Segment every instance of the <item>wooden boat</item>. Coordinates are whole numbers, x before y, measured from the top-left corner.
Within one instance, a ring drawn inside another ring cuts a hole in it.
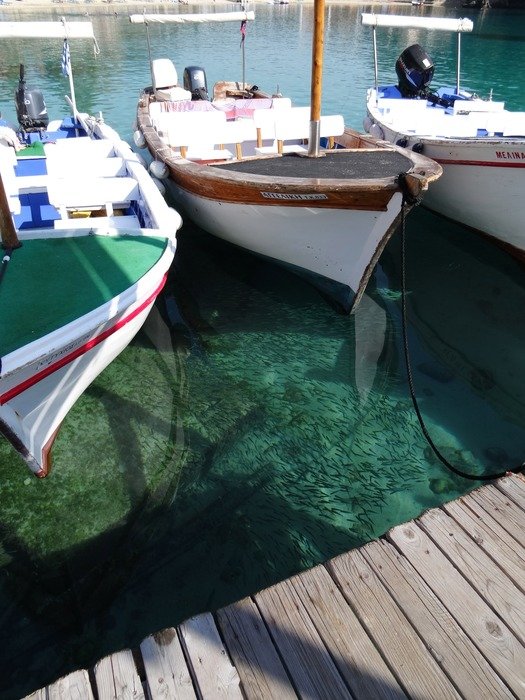
[[[456,85],[430,90],[434,69],[432,60],[419,44],[413,44],[402,53],[396,64],[398,84],[378,85],[377,51],[374,47],[375,67],[375,86],[368,91],[365,129],[376,136],[421,152],[443,165],[443,175],[425,197],[424,206],[490,236],[520,258],[525,255],[525,236],[521,203],[525,186],[525,112],[512,112],[504,108],[504,102],[482,99],[460,87],[461,33],[472,31],[472,20],[363,14],[362,23],[372,27],[376,47],[376,27],[393,27],[457,32],[458,41]]]
[[[0,128],[0,222],[4,252],[0,274],[0,431],[12,444],[36,475],[43,478],[50,470],[50,452],[60,424],[81,393],[127,345],[141,327],[164,283],[175,252],[175,235],[182,222],[179,215],[168,206],[155,183],[134,152],[108,125],[73,108],[73,116],[50,123],[40,91],[27,91],[21,95],[20,131],[16,132],[5,126]],[[16,22],[17,37],[27,29],[31,36],[83,36],[87,23],[55,23]],[[59,34],[49,33],[50,24]],[[24,91],[23,73],[19,90]],[[83,25],[77,35],[76,24]]]
[[[268,94],[245,82],[217,82],[209,99],[205,71],[193,65],[184,69],[184,86],[179,86],[176,68],[167,59],[152,60],[152,86],[145,89],[138,102],[136,144],[147,147],[154,160],[151,171],[166,178],[167,187],[177,204],[196,224],[215,236],[285,265],[307,277],[347,313],[355,309],[381,251],[399,221],[405,189],[409,188],[416,199],[441,172],[440,167],[419,154],[383,143],[345,127],[342,115],[321,115],[322,50],[324,21],[324,0],[317,0],[314,7],[315,21],[311,107],[295,107],[283,96]],[[206,15],[131,15],[131,22],[149,25],[159,21],[165,23],[236,21],[243,23],[254,18],[253,12],[235,12]],[[412,206],[405,202],[406,212]]]

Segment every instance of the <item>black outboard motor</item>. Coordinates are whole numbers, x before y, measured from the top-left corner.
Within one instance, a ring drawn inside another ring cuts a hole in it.
[[[395,67],[399,82],[398,87],[402,95],[409,98],[425,95],[428,87],[434,75],[434,65],[432,60],[419,44],[414,44],[403,51],[396,62]]]
[[[206,76],[204,69],[197,66],[189,66],[184,69],[183,80],[184,88],[192,93],[192,100],[209,100]]]
[[[49,122],[49,118],[43,94],[40,90],[27,87],[24,78],[24,66],[20,63],[20,74],[18,87],[15,93],[15,103],[18,121],[21,128],[27,132],[31,132],[41,130],[46,128]]]

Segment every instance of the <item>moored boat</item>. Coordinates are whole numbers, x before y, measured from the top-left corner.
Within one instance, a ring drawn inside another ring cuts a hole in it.
[[[314,5],[315,20],[311,106],[295,107],[288,98],[267,93],[245,80],[244,69],[241,82],[217,81],[209,96],[205,70],[198,66],[185,67],[183,85],[179,85],[176,67],[167,59],[151,59],[152,85],[144,90],[138,102],[136,144],[146,146],[154,160],[153,172],[163,174],[167,187],[179,207],[198,225],[213,235],[283,264],[307,277],[346,312],[354,310],[362,295],[375,263],[400,219],[403,201],[406,213],[430,183],[439,177],[442,168],[423,156],[358,133],[345,126],[342,115],[321,115],[322,50],[324,21],[324,2],[320,0]],[[206,15],[131,15],[131,22],[145,24],[147,29],[156,22],[173,23],[240,21],[243,52],[246,22],[255,18],[252,12],[235,12]]]
[[[62,421],[81,393],[127,345],[141,327],[162,288],[175,253],[175,235],[182,222],[179,215],[167,205],[157,186],[132,149],[102,120],[77,112],[72,89],[72,116],[50,122],[41,92],[27,89],[22,69],[17,97],[18,132],[6,126],[0,127],[0,220],[4,252],[0,276],[0,359],[0,433],[9,440],[37,476],[44,477],[50,470],[52,445]],[[69,40],[76,37],[93,37],[91,23],[54,23],[17,22],[12,30],[2,26],[1,36],[57,36],[64,39],[64,69],[71,75]]]
[[[457,32],[458,41],[456,81],[454,86],[442,86],[434,90],[430,86],[434,72],[434,62],[419,44],[411,44],[396,61],[397,84],[378,85],[377,49],[374,50],[375,68],[375,86],[368,91],[365,130],[379,137],[425,154],[442,165],[444,174],[429,191],[424,200],[425,206],[447,217],[490,236],[518,257],[525,258],[525,238],[521,202],[525,185],[525,113],[506,110],[504,102],[481,98],[460,86],[461,33],[472,31],[473,23],[468,19],[427,18],[406,16],[362,14],[362,23],[372,27],[376,46],[376,27],[392,27]]]

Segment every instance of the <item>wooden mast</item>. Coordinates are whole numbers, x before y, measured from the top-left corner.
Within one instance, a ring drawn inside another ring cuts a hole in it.
[[[315,0],[314,5],[314,27],[312,47],[311,101],[309,149],[308,156],[319,156],[320,125],[321,107],[324,33],[325,0]]]
[[[2,248],[7,249],[12,249],[17,248],[21,245],[17,236],[16,231],[12,217],[7,196],[1,175],[0,176],[0,231]]]

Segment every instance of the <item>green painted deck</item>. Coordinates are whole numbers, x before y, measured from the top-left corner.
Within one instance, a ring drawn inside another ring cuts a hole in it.
[[[14,250],[0,289],[0,329],[0,357],[5,355],[59,328],[98,307],[126,290],[152,268],[162,255],[167,243],[165,238],[133,235],[105,236],[86,235],[74,238],[60,238],[24,241],[22,247]]]

